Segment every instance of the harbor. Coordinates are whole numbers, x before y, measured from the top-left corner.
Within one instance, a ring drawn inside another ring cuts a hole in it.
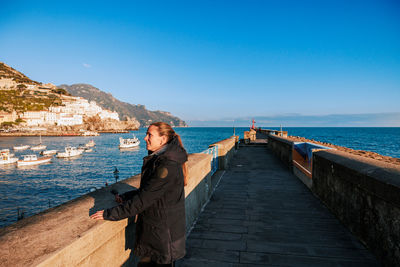
[[[239,136],[233,136],[209,145],[205,153],[190,153],[188,162],[189,176],[185,191],[187,242],[187,255],[177,262],[175,266],[264,266],[268,265],[287,266],[396,266],[400,259],[396,253],[396,244],[390,241],[398,238],[395,211],[398,207],[400,167],[393,164],[388,165],[378,160],[370,159],[331,149],[324,148],[310,151],[313,162],[311,177],[303,177],[294,164],[294,143],[287,138],[277,135],[249,130],[238,144]],[[111,192],[116,191],[121,193],[140,187],[140,174],[86,194],[69,202],[23,220],[3,229],[0,235],[0,258],[4,265],[34,265],[53,266],[61,263],[73,266],[81,264],[90,265],[135,265],[138,259],[132,254],[133,245],[131,238],[134,234],[135,223],[129,219],[116,222],[91,220],[88,216],[99,210],[116,205]],[[19,237],[21,233],[32,237],[24,241]],[[12,256],[5,246],[13,248]],[[208,150],[217,150],[210,154]],[[354,182],[351,177],[358,177]]]
[[[65,147],[74,147],[78,149],[93,140],[95,144],[91,152],[86,151],[73,157],[61,158],[54,154],[50,162],[37,165],[17,167],[16,161],[10,164],[0,165],[0,228],[15,222],[18,218],[18,210],[24,211],[24,218],[74,199],[94,190],[128,178],[140,172],[143,157],[147,155],[146,147],[143,139],[147,129],[141,129],[129,133],[117,134],[103,133],[99,136],[61,137],[54,137],[42,136],[42,143],[47,145],[46,151],[61,153],[65,152]],[[210,129],[188,128],[178,128],[177,131],[181,134],[189,153],[201,152],[206,149],[210,143],[231,136],[233,132],[233,128],[221,128],[217,131]],[[41,158],[40,151],[33,151],[29,149],[14,152],[13,146],[18,145],[33,145],[39,143],[39,136],[33,137],[0,137],[0,149],[9,149],[9,154],[16,154],[10,158],[21,159],[23,155],[34,154]],[[119,138],[131,139],[135,135],[142,143],[132,148],[119,148],[120,144]],[[118,168],[118,176],[114,175],[114,168]],[[237,132],[243,131],[247,128],[237,128]]]
[[[125,140],[130,139],[135,135],[138,139],[143,141],[146,129],[142,129],[130,133],[120,134],[103,134],[99,136],[63,137],[54,137],[42,136],[42,143],[47,146],[44,152],[27,150],[13,151],[13,145],[35,145],[40,141],[38,136],[32,137],[0,137],[0,149],[8,149],[10,163],[0,165],[0,226],[3,227],[17,221],[18,217],[18,210],[24,211],[24,216],[28,217],[47,209],[64,203],[94,190],[128,178],[140,172],[143,157],[148,154],[144,145],[140,144],[135,147],[127,149],[119,149],[120,137]],[[302,140],[317,143],[341,145],[345,152],[352,150],[363,156],[371,154],[382,162],[398,162],[400,150],[400,128],[284,128],[291,138],[300,141],[294,137],[300,135],[304,136]],[[191,127],[175,129],[180,134],[189,153],[197,153],[205,150],[209,144],[232,135],[234,128],[226,127],[212,128]],[[26,154],[34,154],[39,157],[45,156],[45,152],[53,155],[51,162],[35,165],[17,167],[16,161]],[[67,146],[86,149],[81,155],[68,158],[57,158],[56,154],[64,151]],[[236,133],[242,136],[248,128],[235,128]],[[92,140],[96,144],[90,152],[85,145]],[[114,175],[114,168],[118,168],[118,176]]]

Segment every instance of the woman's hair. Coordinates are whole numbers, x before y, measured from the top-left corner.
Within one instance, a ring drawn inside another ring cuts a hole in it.
[[[168,143],[175,137],[176,137],[181,147],[184,148],[180,135],[176,134],[172,127],[168,124],[164,122],[157,122],[153,123],[148,127],[153,126],[157,127],[157,132],[158,132],[160,136],[167,136],[168,141],[166,142]],[[187,166],[186,162],[182,164],[182,168],[184,177],[184,184],[186,187],[187,183],[187,175],[188,169],[187,171]]]

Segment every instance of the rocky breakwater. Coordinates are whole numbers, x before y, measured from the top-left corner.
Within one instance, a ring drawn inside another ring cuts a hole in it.
[[[312,140],[303,137],[295,136],[288,136],[287,139],[294,142],[309,142],[322,145],[325,146],[335,148],[336,150],[346,152],[351,154],[377,160],[384,162],[393,164],[400,165],[400,158],[396,158],[388,156],[385,156],[374,152],[361,150],[356,150],[349,148],[336,145],[324,142],[317,141],[312,139]]]

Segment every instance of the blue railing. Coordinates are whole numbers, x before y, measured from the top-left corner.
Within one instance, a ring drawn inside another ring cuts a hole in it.
[[[214,146],[212,147],[207,149],[201,152],[201,153],[208,154],[212,155],[211,166],[211,175],[213,175],[218,169],[218,146]]]

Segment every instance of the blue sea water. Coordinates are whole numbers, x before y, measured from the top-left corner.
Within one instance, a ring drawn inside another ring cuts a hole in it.
[[[283,130],[287,130],[289,135],[294,136],[306,137],[306,138],[341,146],[357,150],[362,150],[375,152],[382,155],[400,158],[400,127],[288,127]]]
[[[139,131],[133,132],[142,142],[137,149],[122,151],[118,149],[119,137],[129,138],[132,133],[120,134],[102,134],[96,137],[42,137],[42,142],[50,149],[62,150],[67,145],[77,146],[86,143],[92,139],[97,143],[93,151],[73,159],[59,159],[54,157],[52,162],[40,165],[21,168],[14,165],[0,166],[0,228],[17,221],[17,209],[25,212],[25,217],[30,216],[46,209],[66,202],[89,192],[94,189],[116,182],[113,172],[115,167],[119,169],[119,181],[140,173],[142,159],[147,153],[144,140],[146,129],[140,129]],[[385,155],[395,157],[400,157],[400,128],[283,128],[291,135],[300,136],[351,148],[356,149],[372,151]],[[229,137],[233,135],[233,128],[189,127],[191,128],[175,128],[176,132],[180,134],[188,153],[197,153],[207,149],[210,144]],[[38,137],[0,137],[0,149],[11,148],[15,145],[20,144],[34,145],[39,142]],[[30,150],[15,152],[16,156],[37,153]],[[249,128],[235,128],[236,134],[243,138],[243,132]]]

